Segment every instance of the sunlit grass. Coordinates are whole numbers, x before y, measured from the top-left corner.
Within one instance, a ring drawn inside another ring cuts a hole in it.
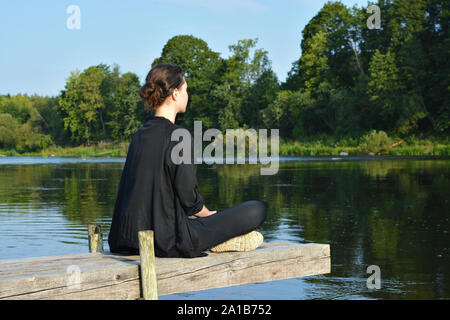
[[[346,138],[335,140],[330,137],[320,136],[315,139],[311,138],[304,141],[297,141],[280,139],[279,146],[279,156],[338,156],[347,155],[351,156],[364,155],[368,154],[361,152],[358,139],[352,138]],[[129,142],[112,143],[108,142],[101,142],[95,145],[70,147],[52,146],[41,151],[20,153],[13,149],[11,150],[0,149],[0,156],[37,156],[48,157],[53,156],[90,157],[125,157],[127,154]],[[427,139],[420,140],[413,137],[403,139],[393,139],[394,142],[403,141],[400,145],[391,148],[388,153],[382,155],[403,156],[422,156],[426,155],[441,156],[450,156],[450,144],[448,140],[434,141]],[[271,155],[270,141],[268,141],[268,150],[267,155]],[[224,157],[227,151],[224,147]]]
[[[62,156],[83,157],[81,158],[90,157],[122,157],[126,156],[128,148],[128,143],[123,142],[121,143],[102,143],[94,145],[88,146],[65,147],[57,146],[52,146],[41,151],[20,153],[14,150],[1,150],[0,155],[9,156],[41,156],[45,157],[54,156]]]

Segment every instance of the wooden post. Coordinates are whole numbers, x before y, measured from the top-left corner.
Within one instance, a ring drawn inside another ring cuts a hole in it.
[[[143,300],[158,300],[157,288],[157,284],[155,264],[154,243],[154,230],[145,230],[138,233],[139,239],[140,268],[141,270],[141,281],[143,293]]]
[[[101,231],[99,225],[89,225],[88,227],[89,241],[89,252],[103,252],[103,240]]]

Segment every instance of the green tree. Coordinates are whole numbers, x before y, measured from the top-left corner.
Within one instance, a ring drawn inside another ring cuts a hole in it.
[[[188,128],[193,128],[193,119],[203,121],[205,126],[213,126],[217,124],[217,119],[216,112],[211,106],[210,94],[216,84],[220,84],[220,77],[223,60],[218,53],[211,50],[208,46],[206,42],[191,35],[179,35],[168,40],[163,49],[161,56],[153,61],[152,67],[160,63],[175,63],[181,66],[185,72],[185,76],[188,83],[189,100],[186,112],[177,118],[177,122],[183,123]]]
[[[424,30],[426,17],[425,11],[428,0],[398,0],[392,1],[388,10],[390,10],[390,18],[387,22],[387,27],[391,34],[391,47],[395,48],[415,37],[417,33],[419,33]]]
[[[102,81],[100,87],[100,93],[104,104],[103,108],[99,108],[99,118],[103,134],[102,139],[108,140],[112,136],[112,128],[110,123],[117,120],[112,114],[116,109],[116,97],[119,85],[120,79],[120,67],[116,64],[111,67],[105,64],[101,64],[97,66],[100,67],[104,73],[105,77]]]
[[[227,129],[236,129],[240,127],[239,119],[239,115],[242,103],[242,98],[232,92],[229,84],[227,83],[222,83],[224,84],[216,85],[214,89],[211,93],[211,99],[213,102],[214,108],[219,108],[219,114],[217,122],[220,129],[224,131]]]
[[[105,104],[101,92],[102,81],[106,78],[104,70],[98,66],[93,66],[88,68],[81,73],[77,71],[72,72],[66,84],[65,90],[61,94],[59,101],[60,109],[62,113],[66,130],[70,130],[72,140],[79,143],[86,143],[89,145],[91,141],[99,140],[99,138],[104,138],[105,129],[104,124],[101,120],[101,116],[105,108]]]
[[[448,58],[450,50],[450,37],[449,32],[450,20],[450,2],[443,0],[428,0],[425,11],[426,18],[424,29],[420,37],[423,48],[423,52],[427,54],[427,63],[425,72],[426,82],[419,78],[419,82],[423,87],[423,99],[428,113],[427,120],[434,132],[447,134],[450,127],[450,79],[448,75],[450,74],[450,62]]]
[[[59,112],[58,113],[59,107],[59,97],[43,97],[36,95],[30,97],[33,107],[37,112],[33,112],[33,116],[30,118],[34,119],[33,124],[34,127],[38,126],[43,133],[51,135],[53,141],[57,144],[63,145],[70,142],[70,137],[67,131],[64,130],[64,122]]]
[[[32,107],[32,103],[27,95],[18,94],[18,95],[7,97],[4,96],[0,97],[0,113],[8,113],[20,123],[24,123],[30,118],[30,114]]]
[[[307,135],[309,127],[305,113],[310,106],[314,104],[315,100],[310,95],[310,91],[300,90],[295,91],[287,90],[279,90],[276,97],[267,108],[263,110],[262,117],[266,128],[280,128],[280,136],[286,138],[290,137],[299,139]]]
[[[304,87],[315,95],[320,84],[328,83],[325,72],[329,69],[328,62],[328,57],[324,53],[326,50],[326,43],[327,41],[325,32],[320,31],[307,41],[304,41],[304,52],[300,59],[300,70],[304,83]]]
[[[12,115],[8,113],[0,113],[0,148],[10,148],[14,146],[15,144],[15,137],[14,133],[17,127],[18,127],[18,123],[16,119],[12,117]]]
[[[37,129],[32,127],[31,121],[28,121],[16,129],[15,132],[16,149],[20,152],[33,151],[37,151],[48,147],[53,144],[53,142],[50,135],[40,133]]]
[[[251,51],[257,43],[258,38],[240,40],[234,45],[228,46],[232,54],[225,62],[223,75],[220,82],[211,93],[213,109],[219,110],[218,120],[221,130],[232,128],[242,127],[257,123],[258,117],[243,110],[245,101],[247,102],[246,108],[258,108],[258,106],[249,107],[248,104],[256,99],[250,97],[256,93],[251,90],[260,87],[263,80],[273,88],[265,87],[268,91],[269,97],[273,97],[277,86],[274,81],[273,75],[270,74],[271,66],[267,51],[260,49],[255,49],[252,56]]]
[[[248,95],[243,101],[242,112],[243,117],[246,121],[247,125],[252,128],[259,128],[263,126],[262,111],[266,109],[275,99],[280,89],[280,85],[276,74],[270,69],[263,72],[256,80],[254,84],[250,87]]]
[[[112,134],[112,138],[117,141],[129,140],[132,136],[142,124],[137,117],[137,108],[141,99],[139,95],[140,81],[136,74],[129,72],[120,76],[117,88],[114,95],[112,111],[109,114],[110,121],[106,124],[111,128]]]
[[[298,61],[298,65],[294,64],[287,81],[296,86],[305,87],[313,91],[313,97],[320,82],[327,80],[333,87],[351,87],[359,74],[352,44],[357,43],[356,33],[354,32],[356,21],[351,12],[346,6],[339,2],[327,2],[319,12],[310,21],[305,27],[302,32],[301,50],[302,55]]]
[[[397,95],[403,88],[403,84],[399,81],[398,70],[395,59],[395,54],[389,50],[386,54],[382,54],[378,49],[373,56],[369,68],[370,76],[370,80],[368,84],[368,93],[372,102],[378,109],[380,117],[380,121],[388,127],[392,125],[397,110],[399,99]]]

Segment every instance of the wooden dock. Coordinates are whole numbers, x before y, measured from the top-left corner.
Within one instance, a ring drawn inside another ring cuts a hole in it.
[[[142,283],[140,268],[140,256],[125,256],[108,253],[96,252],[92,253],[5,260],[0,260],[0,299],[109,299],[142,299]],[[265,242],[256,250],[249,252],[208,253],[207,257],[191,258],[156,258],[155,264],[158,296],[184,292],[300,277],[331,273],[330,248],[328,244],[302,244],[287,242]]]

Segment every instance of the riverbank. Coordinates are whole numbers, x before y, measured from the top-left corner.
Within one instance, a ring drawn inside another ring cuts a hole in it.
[[[125,157],[127,153],[129,143],[125,142],[119,143],[100,143],[95,145],[87,146],[66,147],[56,146],[52,146],[48,148],[38,151],[32,152],[26,152],[20,153],[15,150],[8,150],[0,149],[0,156],[40,156],[44,157],[55,156],[59,156],[82,157],[82,158],[89,157]]]
[[[412,138],[406,139],[396,139],[387,152],[363,152],[360,145],[356,140],[346,139],[335,142],[330,139],[324,139],[308,141],[285,141],[280,138],[279,149],[279,156],[349,156],[370,155],[375,156],[379,155],[402,156],[450,156],[450,144],[447,139],[439,141],[428,139],[419,140]],[[53,146],[39,151],[19,153],[15,150],[10,150],[0,149],[0,156],[40,156],[44,157],[55,156],[88,157],[125,157],[127,153],[129,142],[113,143],[107,143],[103,142],[95,145],[70,147]],[[270,145],[268,153],[270,156]]]
[[[284,144],[280,144],[280,156],[359,156],[363,155],[376,156],[450,156],[450,144],[438,143],[432,143],[428,141],[426,142],[412,144],[404,143],[397,145],[393,144],[389,150],[384,152],[366,152],[362,151],[360,146],[350,146],[328,145],[321,142],[304,143],[298,142],[289,142]]]

